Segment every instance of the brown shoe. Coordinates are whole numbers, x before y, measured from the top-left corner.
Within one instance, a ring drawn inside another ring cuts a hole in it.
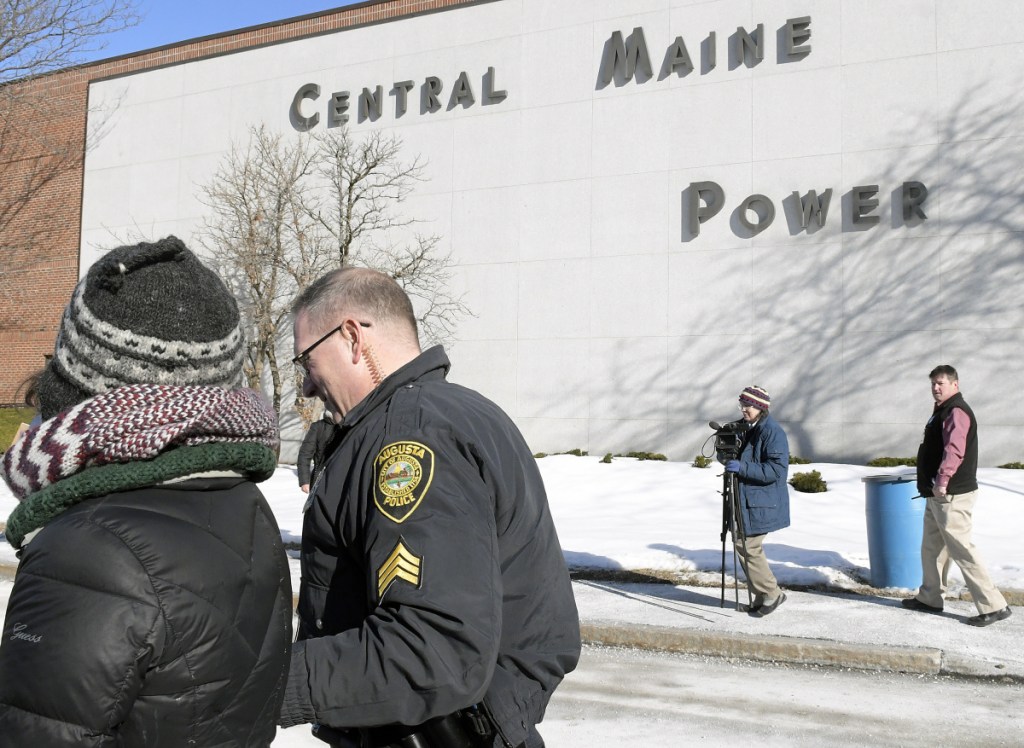
[[[935,614],[939,614],[943,612],[943,606],[932,606],[924,603],[915,597],[904,599],[901,602],[903,607],[914,611],[931,613]]]

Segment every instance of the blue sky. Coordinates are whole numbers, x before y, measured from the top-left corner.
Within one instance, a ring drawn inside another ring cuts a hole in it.
[[[353,0],[139,0],[138,5],[142,21],[136,27],[107,36],[105,48],[85,56],[85,62],[139,51],[184,40],[237,29],[329,9],[356,4]]]

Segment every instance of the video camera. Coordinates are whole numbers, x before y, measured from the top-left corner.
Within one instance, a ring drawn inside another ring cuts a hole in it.
[[[748,423],[742,420],[720,424],[715,421],[710,421],[708,426],[715,431],[715,449],[716,459],[724,465],[728,460],[735,459],[739,456],[742,446],[742,437],[750,427]]]

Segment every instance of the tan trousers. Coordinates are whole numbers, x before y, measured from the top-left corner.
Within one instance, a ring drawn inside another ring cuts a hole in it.
[[[971,539],[972,515],[978,492],[927,498],[921,553],[923,572],[923,582],[916,596],[923,603],[936,607],[943,606],[943,595],[947,588],[947,576],[951,562],[955,562],[960,570],[979,612],[983,614],[1000,610],[1008,605],[983,566]]]
[[[740,560],[741,566],[746,576],[748,590],[752,598],[752,604],[757,605],[766,601],[773,601],[779,596],[780,592],[776,579],[770,569],[763,547],[766,534],[743,538],[735,538],[735,546]]]

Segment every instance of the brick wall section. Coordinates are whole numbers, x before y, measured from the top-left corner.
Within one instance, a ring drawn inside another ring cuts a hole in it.
[[[22,402],[21,384],[44,364],[45,356],[52,352],[61,312],[77,282],[88,86],[91,81],[368,24],[381,23],[407,16],[485,2],[491,0],[382,0],[273,23],[71,68],[26,82],[0,87],[0,238],[0,405]]]

